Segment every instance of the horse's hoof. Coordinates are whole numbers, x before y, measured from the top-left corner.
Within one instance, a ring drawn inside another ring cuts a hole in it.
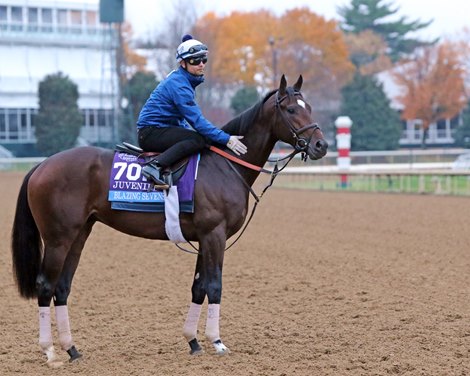
[[[216,355],[221,355],[219,356],[225,355],[230,353],[230,352],[229,348],[224,345],[221,340],[218,340],[212,343],[216,351]]]
[[[69,363],[75,362],[79,360],[82,356],[82,354],[74,347],[76,346],[72,346],[67,352],[69,355],[70,356]]]
[[[193,356],[196,356],[201,355],[205,352],[204,351],[201,347],[201,349],[195,350],[190,350],[189,354]]]
[[[64,364],[63,362],[57,359],[51,359],[46,362],[46,363],[48,367],[53,368],[59,368],[63,366]]]
[[[191,349],[189,353],[191,355],[199,355],[203,354],[203,350],[195,337],[194,339],[188,342],[189,345]]]

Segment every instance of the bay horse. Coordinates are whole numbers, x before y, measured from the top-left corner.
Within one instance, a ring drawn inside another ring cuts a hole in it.
[[[12,245],[13,271],[20,295],[27,299],[37,298],[39,311],[39,344],[51,368],[60,365],[54,348],[51,331],[51,300],[54,304],[60,347],[68,352],[71,362],[81,357],[72,340],[67,303],[73,278],[85,243],[95,223],[100,222],[126,234],[149,239],[169,240],[165,231],[165,213],[149,213],[112,210],[107,196],[114,151],[96,147],[77,147],[53,155],[32,169],[25,177],[19,192],[12,233]],[[221,340],[219,332],[219,320],[222,289],[222,271],[226,241],[242,228],[248,213],[250,189],[261,171],[236,164],[229,169],[226,158],[205,149],[201,154],[194,194],[195,202],[194,213],[180,213],[180,225],[185,240],[198,242],[199,248],[191,291],[192,299],[182,332],[189,345],[191,354],[197,354],[203,351],[196,337],[199,318],[206,295],[208,300],[205,336],[213,345],[216,353],[221,355],[230,351]],[[243,135],[248,151],[241,159],[250,165],[264,166],[276,143],[280,140],[293,146],[296,154],[301,152],[313,160],[320,159],[326,154],[328,145],[319,126],[312,121],[311,106],[305,101],[300,91],[303,81],[302,76],[289,88],[284,74],[277,89],[272,91],[257,103],[227,123],[223,128],[229,134]]]

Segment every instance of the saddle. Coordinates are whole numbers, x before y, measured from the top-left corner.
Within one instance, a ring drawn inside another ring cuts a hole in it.
[[[133,155],[143,160],[142,165],[148,164],[154,161],[154,159],[160,154],[156,152],[147,152],[139,147],[126,142],[122,142],[122,144],[117,144],[115,148],[116,151],[125,153]],[[176,184],[183,175],[186,170],[187,164],[188,166],[189,157],[186,157],[176,162],[168,168],[164,170],[165,174],[168,174],[169,181],[173,184]]]

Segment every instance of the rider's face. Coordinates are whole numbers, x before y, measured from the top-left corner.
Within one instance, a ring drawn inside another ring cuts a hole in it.
[[[181,63],[181,64],[185,64],[182,66],[190,73],[194,75],[199,76],[204,75],[205,64],[201,59],[201,62],[197,65],[192,65],[187,62],[183,60]]]

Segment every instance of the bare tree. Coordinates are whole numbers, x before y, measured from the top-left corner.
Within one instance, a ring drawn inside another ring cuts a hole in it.
[[[198,17],[194,0],[176,0],[171,2],[171,9],[166,12],[165,22],[156,38],[155,43],[156,50],[155,55],[157,70],[157,76],[164,77],[172,70],[176,68],[175,52],[177,46],[181,43],[181,39],[184,34],[190,33],[194,26]]]

